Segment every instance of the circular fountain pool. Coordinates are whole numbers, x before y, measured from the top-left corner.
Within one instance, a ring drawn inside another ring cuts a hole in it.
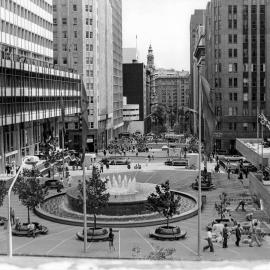
[[[106,177],[108,181],[106,185],[107,190],[110,194],[108,205],[108,207],[102,209],[97,217],[97,222],[100,226],[123,227],[144,226],[162,224],[164,223],[164,217],[158,213],[150,211],[147,205],[147,198],[151,193],[155,192],[155,184],[141,183],[137,182],[135,177],[130,177],[118,175],[118,177],[111,175]],[[35,209],[37,215],[47,219],[62,223],[82,226],[83,222],[82,208],[78,198],[79,192],[76,186],[66,190],[66,193],[59,194],[49,197],[40,207]],[[198,207],[196,199],[192,196],[186,193],[172,190],[175,196],[180,196],[180,201],[179,214],[174,216],[172,220],[176,221],[188,218],[197,214]],[[93,219],[92,210],[87,208],[87,219],[90,225]]]

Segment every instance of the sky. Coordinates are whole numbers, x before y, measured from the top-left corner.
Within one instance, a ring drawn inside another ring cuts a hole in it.
[[[205,9],[207,4],[208,0],[122,0],[123,32],[123,48],[136,48],[136,34],[137,36],[137,46],[139,53],[139,61],[146,63],[146,57],[149,46],[151,42],[155,58],[155,66],[158,68],[173,68],[177,70],[189,70],[189,30],[190,18],[195,9]]]

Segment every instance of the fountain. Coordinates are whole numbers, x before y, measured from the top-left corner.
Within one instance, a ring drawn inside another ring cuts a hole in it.
[[[116,175],[112,174],[105,175],[102,179],[103,181],[107,180],[106,187],[107,191],[110,195],[108,205],[106,208],[100,209],[98,216],[98,223],[109,226],[116,226],[120,227],[133,226],[136,224],[142,224],[138,226],[147,226],[147,224],[161,224],[164,222],[164,218],[157,213],[153,212],[148,208],[147,201],[148,196],[153,192],[155,192],[155,184],[138,182],[134,175],[130,175],[120,174]],[[44,218],[49,218],[61,223],[76,225],[82,225],[83,221],[82,208],[78,200],[79,192],[76,185],[65,192],[67,193],[54,195],[50,197],[38,208],[36,208],[36,214]],[[181,220],[192,216],[197,213],[197,208],[196,199],[185,193],[177,191],[172,191],[177,196],[181,196],[181,205],[179,211],[181,214],[174,219],[176,220]],[[93,213],[92,209],[87,208],[87,213],[92,214]]]

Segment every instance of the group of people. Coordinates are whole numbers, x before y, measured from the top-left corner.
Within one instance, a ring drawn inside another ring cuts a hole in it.
[[[215,242],[222,243],[222,247],[224,248],[228,248],[228,238],[229,240],[231,234],[231,230],[235,230],[235,245],[240,248],[240,243],[243,232],[244,231],[240,224],[235,221],[234,225],[230,230],[227,223],[223,224],[219,222],[213,225],[211,229],[210,226],[207,230],[207,237],[204,239],[207,240],[207,245],[203,247],[203,251],[210,249],[210,252],[214,252],[214,247],[213,242]],[[253,219],[250,223],[249,233],[247,242],[249,245],[249,247],[253,247],[255,242],[259,248],[262,245],[261,240],[261,230],[259,226],[259,222],[257,220]]]

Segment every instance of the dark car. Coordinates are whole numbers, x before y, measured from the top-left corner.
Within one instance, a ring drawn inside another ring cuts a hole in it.
[[[165,165],[170,166],[172,166],[172,159],[168,159],[165,161]]]

